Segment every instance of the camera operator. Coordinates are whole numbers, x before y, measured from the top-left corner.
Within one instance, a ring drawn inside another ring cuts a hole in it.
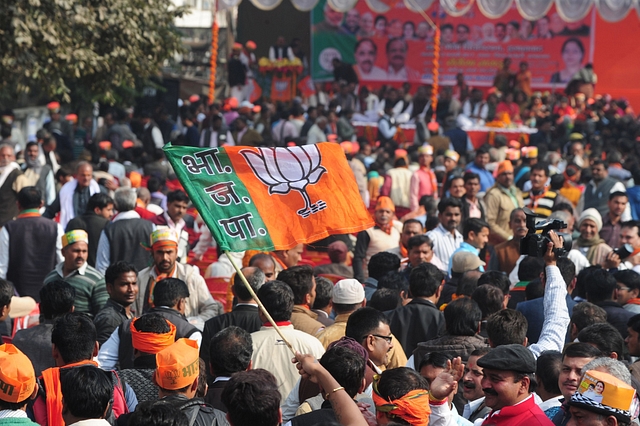
[[[607,255],[604,266],[608,269],[633,270],[640,273],[640,222],[633,220],[621,223],[620,238],[620,247],[616,247]],[[632,250],[628,250],[624,245],[630,245]]]

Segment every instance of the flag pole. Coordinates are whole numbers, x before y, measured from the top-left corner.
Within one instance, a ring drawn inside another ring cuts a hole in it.
[[[282,332],[264,306],[248,282],[246,278],[234,261],[230,254],[228,250],[223,251],[227,257],[236,271],[236,272],[240,277],[243,283],[251,295],[258,305],[259,308],[281,338],[295,356],[296,352],[289,341],[285,337]]]

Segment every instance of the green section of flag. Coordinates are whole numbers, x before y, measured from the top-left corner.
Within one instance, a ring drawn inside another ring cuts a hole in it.
[[[251,249],[258,250],[272,251],[274,246],[267,229],[255,204],[233,165],[224,148],[198,148],[173,145],[169,143],[163,149],[177,176],[194,205],[211,231],[214,238],[221,249],[237,252]]]
[[[311,70],[313,80],[333,80],[333,69],[331,63],[331,59],[336,56],[345,62],[353,64],[355,62],[354,57],[354,50],[357,40],[355,36],[339,31],[324,31],[322,24],[324,17],[323,11],[326,0],[320,0],[311,13],[312,30],[311,35]]]

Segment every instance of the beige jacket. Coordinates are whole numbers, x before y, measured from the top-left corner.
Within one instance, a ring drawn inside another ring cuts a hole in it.
[[[291,318],[291,322],[295,329],[302,331],[313,336],[317,335],[324,329],[324,325],[318,321],[317,322],[318,315],[310,310],[296,304],[293,308],[293,312]]]
[[[497,183],[487,191],[484,197],[484,203],[486,207],[485,212],[486,220],[490,226],[491,238],[494,244],[509,240],[513,235],[509,225],[510,214],[516,208],[524,205],[521,191],[515,187],[515,194],[518,204],[516,207],[510,196],[505,193]]]

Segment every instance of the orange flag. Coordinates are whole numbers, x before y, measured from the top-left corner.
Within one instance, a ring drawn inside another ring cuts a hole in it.
[[[329,143],[282,148],[223,147],[217,148],[199,148],[165,145],[164,150],[179,179],[222,250],[238,251],[253,250],[287,250],[301,243],[310,243],[334,234],[354,233],[372,227],[374,223],[359,194],[355,179],[340,145]]]

